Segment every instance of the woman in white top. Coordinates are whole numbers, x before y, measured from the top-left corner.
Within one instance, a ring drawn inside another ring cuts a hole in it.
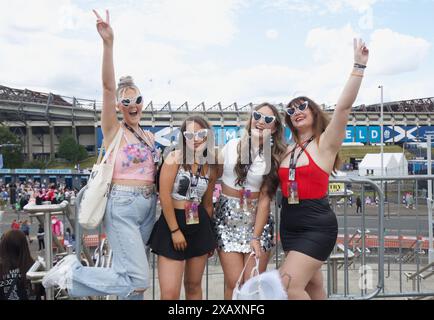
[[[269,251],[274,245],[274,221],[270,214],[270,203],[275,194],[278,184],[277,170],[280,164],[280,160],[286,149],[283,125],[277,108],[270,104],[264,103],[255,108],[245,126],[245,132],[242,138],[229,141],[225,146],[220,154],[219,167],[219,175],[222,174],[222,193],[216,206],[214,224],[217,237],[219,255],[224,273],[225,283],[225,300],[231,299],[233,290],[245,264],[252,250],[260,261],[260,272],[265,271],[269,258]],[[252,258],[246,269],[245,275],[250,275],[251,270],[255,266]],[[249,276],[244,277],[245,282]]]

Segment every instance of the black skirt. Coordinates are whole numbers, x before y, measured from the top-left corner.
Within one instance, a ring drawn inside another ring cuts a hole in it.
[[[320,261],[326,261],[333,250],[336,243],[338,231],[338,225],[336,216],[330,207],[327,197],[322,199],[301,200],[299,204],[294,204],[290,205],[287,198],[282,198],[282,205],[280,225],[280,236],[283,249],[285,252],[294,251],[302,253]]]
[[[199,223],[192,225],[186,225],[185,210],[179,209],[175,209],[176,220],[187,242],[187,248],[183,251],[176,251],[173,245],[172,236],[166,221],[162,212],[159,219],[154,226],[148,243],[153,253],[175,260],[185,260],[196,257],[202,256],[210,252],[216,248],[216,241],[210,218],[208,214],[201,204],[199,207]]]

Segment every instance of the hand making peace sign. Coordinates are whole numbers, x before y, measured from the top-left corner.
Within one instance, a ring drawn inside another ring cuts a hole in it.
[[[112,29],[110,25],[110,19],[109,12],[110,11],[106,10],[106,20],[104,21],[95,9],[93,11],[97,18],[97,30],[104,42],[111,43],[112,43],[114,38],[114,34]]]

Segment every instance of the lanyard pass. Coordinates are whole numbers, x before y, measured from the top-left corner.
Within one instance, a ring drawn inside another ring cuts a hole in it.
[[[295,176],[296,170],[294,168],[290,168],[289,171],[289,179],[287,180],[291,181],[295,181]]]

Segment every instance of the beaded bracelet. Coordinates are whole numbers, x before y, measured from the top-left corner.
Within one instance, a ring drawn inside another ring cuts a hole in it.
[[[363,78],[364,76],[360,74],[354,73],[354,72],[350,74],[353,76],[359,77]]]

